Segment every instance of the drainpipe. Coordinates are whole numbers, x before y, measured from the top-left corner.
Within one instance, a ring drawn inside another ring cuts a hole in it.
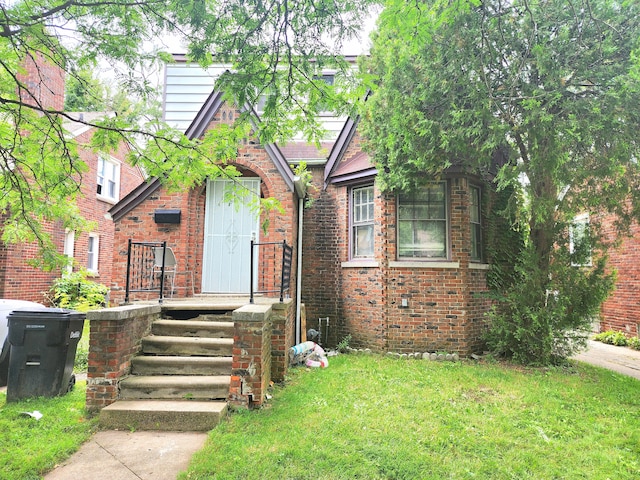
[[[295,344],[301,343],[302,336],[301,327],[301,299],[302,269],[302,243],[303,223],[304,201],[307,191],[306,185],[302,181],[300,177],[297,175],[294,179],[294,188],[298,198],[298,227],[297,256],[296,292],[296,308],[295,331]]]

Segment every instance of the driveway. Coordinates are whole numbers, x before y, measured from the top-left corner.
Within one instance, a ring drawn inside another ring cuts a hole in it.
[[[634,350],[630,348],[605,344],[594,340],[589,340],[587,350],[573,357],[576,360],[608,369],[640,380],[640,351]]]

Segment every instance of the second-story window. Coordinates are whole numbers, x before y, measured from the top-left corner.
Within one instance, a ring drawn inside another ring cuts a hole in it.
[[[120,167],[118,163],[102,156],[98,158],[97,185],[97,194],[101,197],[116,202],[119,198],[120,176]]]
[[[351,201],[352,219],[352,248],[351,250],[352,258],[371,258],[374,254],[374,190],[373,186],[366,186],[352,189]]]

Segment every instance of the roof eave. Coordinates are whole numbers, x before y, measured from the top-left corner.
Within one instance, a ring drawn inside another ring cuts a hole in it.
[[[329,179],[329,183],[335,185],[340,185],[344,184],[361,182],[372,179],[376,177],[378,172],[374,166],[365,170],[350,173],[338,176],[332,177]]]

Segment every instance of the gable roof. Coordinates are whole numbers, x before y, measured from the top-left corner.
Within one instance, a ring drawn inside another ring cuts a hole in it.
[[[224,95],[222,91],[213,90],[184,134],[190,139],[198,138],[204,134],[208,126],[224,103]],[[161,186],[160,179],[156,177],[140,185],[111,208],[109,213],[115,222],[139,205]],[[281,151],[276,144],[270,143],[262,145],[281,175],[290,191],[294,192],[294,175]],[[255,129],[257,116],[251,107],[245,107],[245,111],[249,112],[252,125]]]
[[[108,212],[114,222],[119,220],[123,217],[130,211],[141,203],[161,186],[160,179],[156,177],[144,182],[137,187],[124,197],[108,210]]]
[[[340,163],[333,173],[331,174],[330,183],[335,184],[343,183],[371,177],[377,175],[377,170],[371,162],[369,155],[365,152],[359,151],[352,157]]]
[[[356,133],[359,117],[355,119],[348,118],[335,143],[325,166],[324,177],[324,188],[326,189],[331,182],[336,184],[358,180],[375,176],[377,174],[377,170],[371,162],[368,154],[360,150],[352,157],[343,163],[344,156]]]
[[[213,90],[192,122],[185,132],[185,135],[190,139],[198,138],[204,134],[209,124],[213,119],[225,101],[223,92],[219,91]],[[273,143],[268,143],[263,146],[290,190],[294,192],[294,185],[293,181],[294,175],[281,151],[277,145]],[[251,107],[245,106],[242,110],[249,113],[252,126],[257,130],[257,115]]]

